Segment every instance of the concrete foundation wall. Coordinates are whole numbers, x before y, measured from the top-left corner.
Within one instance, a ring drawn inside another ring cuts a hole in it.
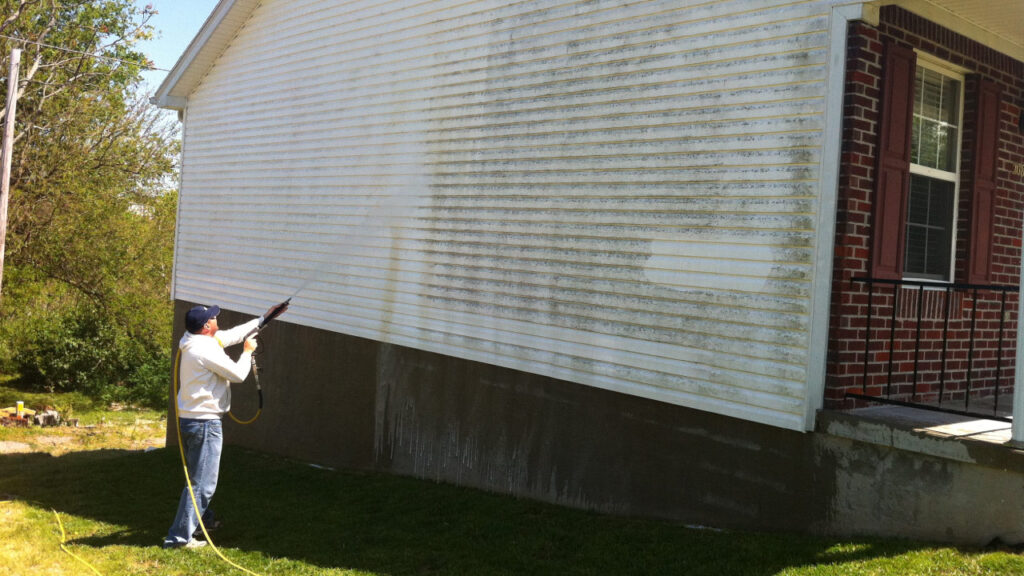
[[[866,534],[980,545],[996,541],[1018,545],[1024,538],[1024,453],[1008,446],[973,440],[968,436],[957,438],[939,438],[921,430],[840,412],[829,412],[819,418],[819,432],[812,435],[815,446],[815,466],[828,481],[827,531],[839,534]]]
[[[227,422],[227,442],[322,465],[408,475],[610,513],[666,518],[715,527],[801,531],[840,534],[885,534],[980,544],[1013,533],[1022,516],[1023,477],[1019,471],[903,451],[890,446],[827,434],[790,431],[558,380],[277,321],[264,333],[260,363],[266,403],[261,418],[247,427]],[[250,380],[234,389],[233,409],[245,419],[256,411],[256,394]],[[219,322],[226,328],[248,318],[224,310]],[[191,304],[176,303],[176,342],[182,331],[182,316]]]

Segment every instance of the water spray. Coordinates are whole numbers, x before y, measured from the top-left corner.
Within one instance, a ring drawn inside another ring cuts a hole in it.
[[[404,203],[408,198],[401,195],[381,195],[368,206],[366,212],[353,225],[353,230],[335,236],[324,243],[328,249],[333,248],[349,247],[352,240],[365,234],[368,226],[373,226],[379,229],[394,229],[399,222],[417,208]],[[317,262],[312,270],[308,271],[302,278],[300,285],[290,294],[285,302],[289,301],[325,276],[331,273],[333,268],[341,263],[340,258],[328,258],[323,261]]]

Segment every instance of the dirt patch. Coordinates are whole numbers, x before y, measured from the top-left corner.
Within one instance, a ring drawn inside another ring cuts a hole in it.
[[[71,443],[76,440],[70,436],[40,436],[34,439],[39,445],[54,447]]]
[[[33,451],[30,445],[25,443],[9,441],[0,441],[0,454],[26,453]]]

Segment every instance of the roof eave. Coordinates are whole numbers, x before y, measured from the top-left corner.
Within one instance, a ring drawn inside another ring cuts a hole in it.
[[[154,96],[149,99],[150,103],[160,108],[182,111],[186,108],[187,102],[187,98],[165,94],[164,95]]]
[[[258,0],[220,0],[194,38],[157,89],[151,101],[159,107],[177,110],[183,110],[189,96],[211,65],[214,59],[221,54],[258,4]]]

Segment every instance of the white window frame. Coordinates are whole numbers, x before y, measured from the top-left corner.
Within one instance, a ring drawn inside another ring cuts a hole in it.
[[[903,279],[932,281],[937,283],[952,284],[955,279],[955,266],[957,246],[962,147],[965,120],[964,115],[965,81],[968,70],[916,50],[917,56],[916,66],[926,68],[932,71],[955,79],[959,82],[958,113],[958,124],[955,154],[955,172],[948,172],[916,164],[911,160],[909,170],[911,175],[917,175],[953,183],[954,189],[951,239],[947,279],[941,280],[909,274],[904,270]],[[904,234],[906,234],[906,221],[904,224]]]

